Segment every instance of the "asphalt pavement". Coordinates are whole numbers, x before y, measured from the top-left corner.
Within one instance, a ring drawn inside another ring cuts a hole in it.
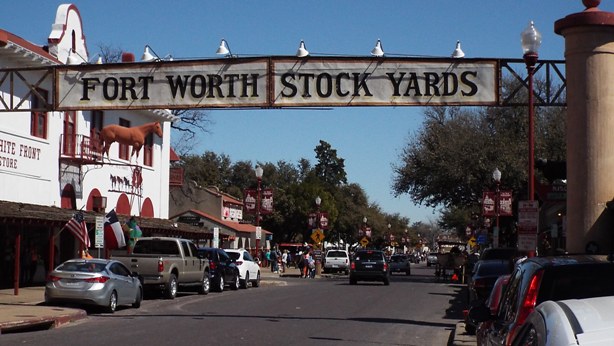
[[[68,323],[87,318],[87,312],[82,309],[70,308],[44,305],[44,286],[18,288],[17,295],[14,289],[8,289],[0,290],[0,334],[30,331],[41,330],[59,327]],[[300,278],[299,269],[289,267],[284,274],[272,273],[269,268],[263,268],[261,275],[261,285],[286,285],[285,281],[279,278]],[[460,346],[477,345],[475,335],[467,335],[464,330],[464,321],[459,321],[456,325],[451,345]]]

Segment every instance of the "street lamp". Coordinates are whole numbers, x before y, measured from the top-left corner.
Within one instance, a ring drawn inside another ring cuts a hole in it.
[[[256,166],[255,171],[255,172],[257,179],[257,195],[256,212],[256,216],[255,225],[258,229],[259,225],[260,217],[261,195],[261,183],[263,174],[263,170],[261,166]],[[256,255],[260,249],[260,241],[261,235],[256,237]]]
[[[316,215],[316,219],[315,226],[317,230],[320,230],[321,223],[320,222],[321,215],[320,212],[321,199],[318,195],[315,199],[316,206],[317,208]],[[321,275],[321,253],[320,256],[316,257],[316,273],[317,275]],[[323,250],[323,245],[321,241],[318,245],[319,249]]]
[[[493,180],[494,180],[496,184],[496,188],[495,192],[496,196],[495,199],[495,206],[496,224],[497,230],[499,227],[500,203],[500,191],[499,186],[500,188],[501,175],[501,171],[496,168],[493,172]]]
[[[530,201],[534,201],[534,121],[533,78],[535,70],[535,66],[538,60],[538,50],[542,41],[541,35],[535,27],[533,21],[531,21],[526,29],[521,34],[521,44],[523,52],[523,58],[525,62],[528,74],[529,89],[528,94],[529,120],[529,136],[528,140],[529,150],[529,166],[528,177],[529,181],[528,190],[529,195],[528,197]]]
[[[388,230],[388,239],[387,239],[390,245],[390,247],[392,247],[391,234],[391,225],[389,222],[387,226]]]

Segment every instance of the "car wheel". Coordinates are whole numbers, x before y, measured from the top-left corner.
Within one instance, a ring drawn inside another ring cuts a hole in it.
[[[349,270],[346,270],[344,271],[345,275],[349,275]]]
[[[223,292],[224,290],[225,284],[224,279],[222,275],[221,274],[218,281],[217,290],[219,292]]]
[[[350,277],[350,285],[356,285],[357,283],[357,282],[356,278],[352,277]]]
[[[390,283],[389,278],[384,278],[383,282],[385,286],[386,285],[389,285]]]
[[[176,297],[177,291],[177,287],[178,283],[177,282],[177,278],[175,274],[171,274],[165,288],[165,298],[168,299],[173,299]]]
[[[472,324],[468,323],[465,323],[465,332],[470,335],[475,335],[476,331],[476,326]]]
[[[252,282],[252,287],[259,287],[260,285],[260,271],[258,271],[256,280]]]
[[[411,275],[411,271],[409,269],[407,272],[406,270],[406,275],[409,276]]]
[[[137,294],[135,301],[132,305],[132,307],[137,309],[140,308],[143,297],[143,294],[142,289],[138,289]]]
[[[203,275],[202,281],[200,287],[199,285],[198,293],[204,295],[208,294],[210,290],[210,281],[208,272],[205,272]]]
[[[114,313],[116,310],[117,306],[117,302],[118,300],[116,291],[113,291],[110,296],[108,304],[106,307],[106,312],[110,313]]]
[[[241,281],[241,288],[247,289],[249,286],[249,271],[246,271],[246,272],[244,280]]]
[[[235,278],[234,281],[231,286],[231,289],[234,290],[238,290],[240,285],[239,273],[238,272],[235,274]]]

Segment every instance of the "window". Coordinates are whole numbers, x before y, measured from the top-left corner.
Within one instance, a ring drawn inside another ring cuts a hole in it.
[[[74,157],[76,150],[76,111],[70,111],[65,113],[64,118],[64,122],[62,150],[64,155],[70,156]]]
[[[145,137],[145,140],[143,148],[142,148],[144,152],[143,161],[144,165],[149,166],[153,166],[153,133],[151,133]]]
[[[129,160],[130,158],[130,146],[128,145],[123,144],[119,144],[119,157],[120,159]],[[119,121],[119,125],[125,127],[130,127],[130,121],[126,120],[127,119],[120,118]]]
[[[103,111],[97,110],[91,111],[90,134],[90,146],[93,150],[93,152],[98,153],[102,151],[99,134],[103,127],[103,118],[104,114]]]
[[[46,90],[37,88],[36,93],[32,93],[31,98],[31,135],[37,137],[47,139],[47,116],[46,107],[48,99],[48,91]],[[36,95],[37,92],[41,98]]]
[[[188,243],[186,242],[181,242],[182,249],[184,254],[184,257],[191,257],[190,249]]]

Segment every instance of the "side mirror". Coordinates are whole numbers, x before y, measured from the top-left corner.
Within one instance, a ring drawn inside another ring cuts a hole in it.
[[[492,320],[495,318],[491,313],[490,309],[484,304],[483,303],[478,305],[477,305],[470,308],[468,316],[471,321],[475,324]]]

